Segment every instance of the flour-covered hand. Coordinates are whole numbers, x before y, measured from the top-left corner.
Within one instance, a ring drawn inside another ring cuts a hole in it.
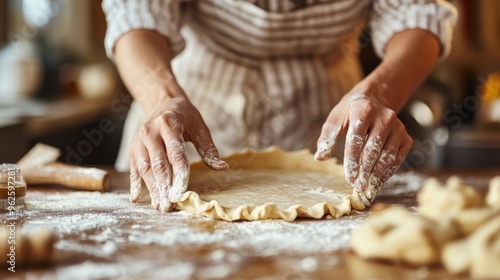
[[[139,200],[141,189],[141,177],[149,190],[152,204],[154,208],[165,212],[173,209],[173,203],[178,202],[182,195],[187,189],[190,169],[188,157],[186,151],[185,141],[191,141],[207,166],[215,170],[222,170],[228,167],[227,163],[219,159],[218,152],[212,140],[209,130],[198,111],[186,97],[176,97],[158,103],[153,109],[148,110],[146,120],[137,134],[129,150],[130,160],[130,169],[131,191],[130,201],[134,203]]]
[[[335,143],[340,137],[346,136],[346,142],[344,154],[345,179],[366,199],[365,203],[370,205],[383,184],[396,172],[411,148],[413,141],[407,133],[403,124],[397,117],[394,111],[384,106],[375,99],[364,94],[355,92],[347,94],[331,112],[323,127],[317,146],[317,151],[315,156],[316,160],[326,160],[332,156]]]

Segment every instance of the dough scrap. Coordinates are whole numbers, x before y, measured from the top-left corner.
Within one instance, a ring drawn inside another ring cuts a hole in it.
[[[486,201],[487,205],[492,206],[490,207],[500,208],[500,176],[497,176],[490,181],[490,184],[488,193],[486,197]]]
[[[468,236],[492,219],[500,215],[500,209],[495,209],[487,207],[479,208],[466,209],[461,211],[451,218],[458,227],[462,236]]]
[[[445,267],[452,273],[461,273],[469,270],[470,274],[473,278],[488,279],[496,279],[500,277],[500,216],[498,216],[481,227],[470,236],[468,238],[447,244],[443,250],[442,261]]]
[[[351,247],[357,254],[363,258],[372,259],[381,259],[404,263],[417,266],[426,265],[438,262],[440,261],[442,245],[456,237],[457,233],[456,229],[450,220],[442,220],[436,221],[411,213],[403,208],[393,207],[388,207],[370,217],[354,231],[351,237]]]
[[[366,206],[359,194],[345,180],[343,174],[343,166],[336,163],[334,159],[323,162],[316,161],[311,153],[307,150],[295,152],[287,152],[274,147],[258,152],[247,150],[223,158],[231,167],[226,171],[212,171],[201,162],[192,163],[188,190],[176,205],[176,210],[185,210],[195,214],[228,221],[243,220],[281,219],[292,221],[299,217],[306,217],[318,219],[326,215],[331,215],[337,218],[349,213],[353,210],[363,210]]]
[[[455,274],[468,272],[472,278],[489,279],[500,279],[500,209],[498,202],[500,198],[500,177],[494,178],[490,183],[490,189],[485,204],[480,194],[471,187],[461,183],[457,177],[451,177],[443,188],[436,179],[429,179],[422,188],[417,197],[419,203],[418,214],[412,214],[405,210],[392,207],[381,210],[368,219],[354,231],[351,237],[351,246],[358,255],[364,258],[374,258],[406,263],[416,265],[425,265],[440,261],[448,271]]]
[[[483,199],[479,193],[471,187],[462,183],[458,177],[453,176],[449,178],[444,187],[442,187],[438,180],[434,178],[431,178],[426,181],[417,196],[418,206],[419,204],[418,211],[423,216],[433,219],[438,219],[444,216],[453,216],[465,209],[480,207],[484,205]]]

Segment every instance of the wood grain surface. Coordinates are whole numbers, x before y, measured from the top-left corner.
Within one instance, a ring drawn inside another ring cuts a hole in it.
[[[58,186],[45,186],[28,188],[26,207],[17,214],[16,222],[25,232],[43,227],[51,228],[57,238],[53,259],[50,266],[38,266],[18,267],[15,273],[8,272],[6,267],[1,267],[0,279],[14,278],[71,279],[290,279],[467,279],[447,274],[442,267],[410,267],[379,262],[366,261],[358,258],[349,249],[349,232],[370,214],[370,210],[337,219],[308,220],[302,219],[292,223],[281,221],[251,222],[240,222],[232,223],[196,217],[185,213],[160,213],[154,210],[146,203],[133,205],[128,202],[128,174],[111,172],[111,191],[107,193],[91,192],[79,192]],[[443,181],[451,175],[458,175],[485,194],[490,177],[500,174],[500,170],[430,171],[400,176],[408,179],[407,184],[421,184],[415,178],[422,180],[429,176],[435,176]],[[377,199],[376,203],[395,204],[414,210],[416,205],[415,196],[418,189],[401,186],[401,181],[385,187]],[[0,213],[2,223],[8,224],[7,213]]]

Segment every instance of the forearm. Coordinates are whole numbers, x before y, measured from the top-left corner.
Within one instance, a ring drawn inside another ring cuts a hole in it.
[[[353,92],[362,92],[369,96],[373,97],[385,106],[397,112],[401,110],[404,105],[418,87],[432,70],[436,63],[439,57],[440,47],[437,38],[428,32],[420,29],[412,29],[396,34],[389,42],[386,48],[386,55],[382,63],[369,75],[364,80],[358,84]]]
[[[152,31],[144,30],[135,30],[127,33],[119,39],[115,47],[115,60],[120,74],[125,84],[135,99],[147,110],[152,107],[173,97],[180,96],[184,96],[184,94],[175,81],[170,65],[171,57],[169,49],[168,41],[160,35]]]

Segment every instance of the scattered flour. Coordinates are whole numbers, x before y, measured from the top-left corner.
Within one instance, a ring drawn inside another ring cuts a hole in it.
[[[255,257],[262,258],[275,256],[292,255],[302,256],[296,266],[304,272],[314,271],[319,263],[313,256],[317,254],[325,254],[349,247],[349,236],[351,231],[366,218],[368,212],[355,212],[340,219],[309,220],[302,219],[292,223],[280,220],[273,220],[246,222],[227,222],[198,217],[184,211],[169,213],[162,213],[151,208],[149,204],[131,205],[128,200],[128,193],[110,193],[66,191],[50,193],[44,193],[31,188],[26,197],[26,208],[17,215],[23,224],[23,230],[27,231],[42,227],[51,227],[58,238],[55,248],[59,254],[77,254],[85,256],[80,262],[58,265],[46,279],[103,279],[107,278],[124,279],[137,279],[128,275],[139,275],[143,272],[147,274],[147,278],[190,279],[198,275],[209,276],[213,279],[228,277],[245,259]],[[147,248],[137,253],[146,253],[154,249],[171,253],[178,248],[214,248],[211,252],[195,262],[202,262],[206,265],[194,265],[193,260],[174,258],[167,263],[157,263],[161,258],[153,256],[139,257],[130,261],[130,253],[123,254],[129,248]],[[423,177],[411,173],[392,177],[390,184],[398,185],[398,190],[388,186],[386,192],[393,194],[416,191],[420,187]],[[44,278],[47,274],[41,275],[29,272],[25,278]]]

